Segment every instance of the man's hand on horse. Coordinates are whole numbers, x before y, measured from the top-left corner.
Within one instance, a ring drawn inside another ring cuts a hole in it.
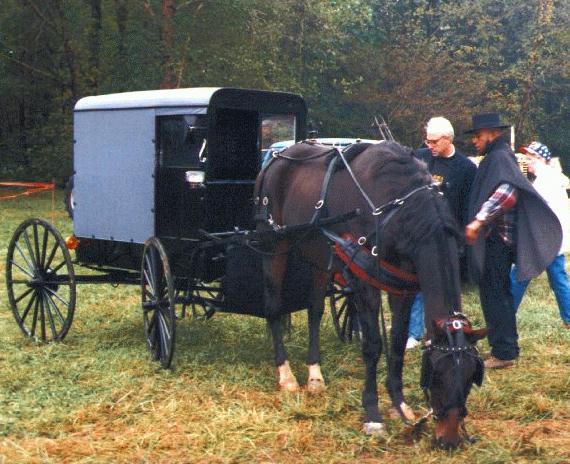
[[[484,223],[476,219],[468,224],[465,229],[465,239],[468,245],[472,245],[476,242],[479,235],[480,230]]]

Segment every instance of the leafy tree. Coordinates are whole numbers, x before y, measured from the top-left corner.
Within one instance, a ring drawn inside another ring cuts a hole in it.
[[[384,115],[397,139],[412,146],[420,144],[424,122],[436,113],[450,118],[459,134],[470,124],[471,114],[496,108],[515,123],[520,144],[539,137],[570,167],[570,91],[570,2],[563,0],[348,0],[70,0],[3,0],[0,16],[0,177],[33,178],[65,177],[71,170],[72,107],[84,95],[169,87],[230,86],[290,91],[302,94],[308,102],[311,120],[322,136],[378,136],[371,124],[374,115]]]

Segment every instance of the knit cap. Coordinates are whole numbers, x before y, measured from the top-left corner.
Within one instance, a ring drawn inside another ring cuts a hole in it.
[[[529,153],[533,155],[541,157],[548,162],[551,160],[552,156],[549,148],[545,145],[537,141],[533,141],[526,147],[524,147],[523,152]]]

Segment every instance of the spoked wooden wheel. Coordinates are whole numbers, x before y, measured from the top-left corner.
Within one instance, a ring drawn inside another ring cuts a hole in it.
[[[192,297],[192,301],[190,305],[192,317],[197,319],[208,320],[216,313],[215,303],[210,302],[221,302],[222,296],[221,287],[218,281],[217,284],[211,283],[207,284],[196,279],[194,279],[191,292]]]
[[[70,254],[60,233],[47,221],[35,218],[24,221],[15,231],[8,248],[6,268],[6,279],[8,298],[14,316],[21,330],[26,336],[44,341],[62,340],[66,335],[72,323],[76,299],[76,283]]]
[[[175,290],[167,255],[160,241],[153,236],[145,244],[142,261],[141,278],[141,284],[142,304],[145,334],[149,351],[153,360],[159,360],[163,368],[168,368],[171,364],[174,350],[176,321],[175,306]]]
[[[361,330],[356,307],[353,290],[346,286],[342,286],[337,283],[333,282],[329,292],[329,304],[332,318],[336,333],[342,342],[350,342],[354,339],[361,340]]]

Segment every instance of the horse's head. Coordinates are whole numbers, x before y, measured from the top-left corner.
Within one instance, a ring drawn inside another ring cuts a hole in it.
[[[461,434],[463,430],[463,420],[467,414],[466,401],[473,384],[481,386],[483,379],[484,369],[483,362],[475,345],[477,341],[486,336],[487,329],[473,329],[466,317],[461,314],[456,314],[446,319],[434,321],[434,335],[427,345],[423,355],[421,379],[421,385],[431,408],[436,422],[435,439],[438,446],[448,449],[457,447],[461,441]]]

